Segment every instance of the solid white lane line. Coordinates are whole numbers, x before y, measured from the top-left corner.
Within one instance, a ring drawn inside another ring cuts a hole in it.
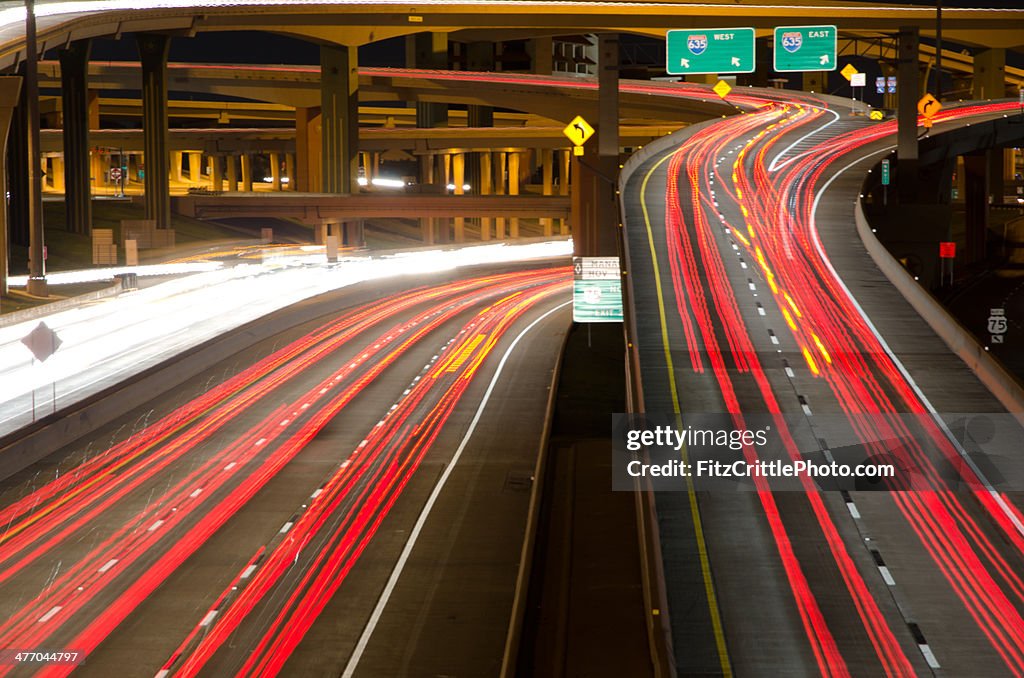
[[[812,206],[810,229],[813,243],[819,256],[855,308],[903,377],[929,412],[945,436],[980,480],[995,503],[999,505],[1004,515],[1020,534],[1024,536],[1024,524],[1013,510],[1007,505],[1006,501],[967,453],[903,364],[890,347],[845,283],[834,268],[821,243],[816,224],[816,212],[821,198],[835,180],[852,167],[873,156],[890,152],[894,146],[889,146],[880,150],[865,154],[849,163],[833,174],[822,186],[815,196]]]
[[[516,336],[502,357],[471,422],[455,453],[437,482],[421,512],[411,532],[403,550],[342,674],[342,678],[351,678],[355,671],[400,577],[421,531],[435,503],[473,434],[479,422],[508,359],[522,338],[547,317],[571,304],[570,300],[552,308],[534,320]]]

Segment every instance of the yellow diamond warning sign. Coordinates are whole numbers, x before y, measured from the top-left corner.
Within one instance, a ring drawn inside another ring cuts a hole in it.
[[[852,77],[858,73],[857,69],[853,65],[848,63],[840,72],[848,81],[852,79]]]
[[[926,93],[918,102],[917,107],[919,114],[927,118],[930,118],[936,114],[942,107],[940,102],[930,93]]]
[[[593,127],[581,116],[577,115],[563,130],[563,134],[576,146],[582,146],[594,133]]]
[[[730,85],[723,80],[719,80],[717,84],[713,87],[713,91],[721,98],[723,99],[731,92],[732,88]]]

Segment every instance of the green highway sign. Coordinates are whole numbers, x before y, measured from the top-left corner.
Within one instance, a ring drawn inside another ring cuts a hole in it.
[[[883,186],[886,186],[890,184],[890,163],[889,159],[883,159],[881,162],[881,181]]]
[[[666,53],[667,57],[666,72],[671,75],[750,73],[755,71],[754,28],[725,28],[668,30],[667,35]]]
[[[623,322],[623,312],[621,282],[617,280],[575,280],[574,284],[573,299],[573,322]]]
[[[835,26],[825,25],[821,26],[798,26],[778,27],[774,28],[774,70],[778,72],[831,71],[836,69],[837,31]]]
[[[574,322],[623,322],[623,308],[621,284],[621,267],[618,257],[574,257],[573,318]]]

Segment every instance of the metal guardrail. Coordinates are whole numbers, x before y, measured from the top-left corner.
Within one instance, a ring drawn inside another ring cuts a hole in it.
[[[117,280],[114,284],[104,289],[22,310],[0,315],[0,327],[5,327],[40,318],[102,299],[117,295],[122,292],[122,280]]]

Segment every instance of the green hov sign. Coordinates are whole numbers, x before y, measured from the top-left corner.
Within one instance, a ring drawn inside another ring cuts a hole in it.
[[[718,28],[694,30],[668,30],[667,35],[667,55],[666,72],[671,75],[750,73],[755,70],[755,33],[753,28],[744,28]]]
[[[775,27],[774,32],[774,70],[778,72],[823,71],[831,71],[836,69],[837,31],[835,26],[805,26]]]
[[[574,257],[573,318],[574,322],[623,322],[623,312],[620,260],[616,257]]]

